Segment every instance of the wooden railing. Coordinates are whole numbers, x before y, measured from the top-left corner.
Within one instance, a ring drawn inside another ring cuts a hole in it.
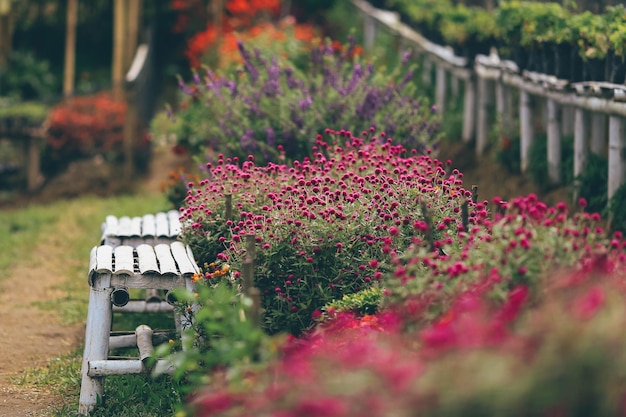
[[[399,48],[411,47],[421,58],[424,83],[433,85],[432,74],[435,66],[435,103],[440,115],[445,114],[449,85],[452,95],[460,96],[459,82],[464,83],[463,102],[463,121],[462,140],[468,143],[474,142],[477,156],[483,155],[488,145],[488,135],[491,123],[498,123],[502,132],[510,132],[514,129],[515,113],[518,117],[521,146],[520,165],[524,173],[532,162],[529,158],[531,146],[535,136],[536,120],[541,119],[547,135],[547,156],[549,180],[555,184],[560,183],[561,147],[561,135],[574,135],[574,178],[583,173],[590,152],[608,156],[608,199],[612,197],[626,179],[626,124],[626,86],[600,82],[587,82],[573,83],[543,74],[520,71],[514,62],[500,59],[494,47],[489,56],[478,55],[473,63],[461,57],[455,56],[451,48],[432,43],[399,20],[399,16],[395,13],[374,8],[364,0],[351,0],[363,18],[366,49],[373,47],[378,31],[383,30],[399,38]],[[489,109],[494,103],[499,120],[491,120]],[[519,103],[513,103],[513,91],[518,91]]]

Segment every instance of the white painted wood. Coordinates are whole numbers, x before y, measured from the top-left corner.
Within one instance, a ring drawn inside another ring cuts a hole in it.
[[[611,116],[609,119],[609,138],[608,161],[608,197],[610,200],[618,189],[624,182],[626,171],[626,165],[624,162],[624,154],[626,146],[625,125],[623,117]]]
[[[146,368],[141,360],[137,359],[138,360],[94,360],[89,363],[88,372],[89,376],[94,377],[103,377],[121,375],[126,375],[145,374],[150,372],[150,369]],[[161,374],[171,374],[174,370],[172,363],[163,359],[159,359],[154,369],[159,369]]]
[[[488,80],[483,78],[478,77],[477,82],[477,92],[478,92],[476,124],[476,148],[475,148],[477,156],[481,156],[484,154],[488,141],[488,85],[487,87]]]
[[[599,113],[593,113],[591,121],[592,125],[591,130],[592,128],[591,144],[590,146],[593,153],[600,156],[606,156],[607,144],[607,119],[606,115]]]
[[[123,216],[118,219],[118,236],[123,237],[128,237],[132,236],[132,231],[131,233],[132,226],[132,222],[130,217],[128,216]]]
[[[546,104],[547,112],[547,143],[548,175],[550,183],[556,183],[560,182],[561,141],[560,110],[558,105],[554,100],[548,99]]]
[[[140,274],[151,273],[160,273],[160,269],[158,265],[157,260],[156,254],[153,246],[146,244],[142,244],[137,247],[138,266]]]
[[[131,219],[130,232],[130,236],[134,237],[138,237],[141,236],[142,232],[142,218],[140,217],[134,217]]]
[[[572,106],[562,106],[561,111],[561,122],[562,120],[561,127],[563,136],[570,136],[574,135],[574,131],[575,123],[574,121],[575,117],[575,108]]]
[[[495,83],[496,107],[501,133],[503,135],[510,138],[513,133],[513,108],[511,90],[510,88],[498,80]]]
[[[520,93],[520,138],[521,168],[522,172],[526,172],[529,162],[530,148],[533,142],[534,134],[532,115],[532,109],[531,105],[532,103],[530,95],[527,91],[522,90]]]
[[[170,245],[166,244],[159,244],[154,247],[160,269],[160,274],[178,274],[176,264],[171,252]]]
[[[199,272],[197,265],[190,260],[185,246],[182,242],[173,242],[170,247],[173,256],[178,266],[180,273],[184,275],[191,275]]]
[[[375,42],[376,34],[376,27],[377,23],[376,20],[368,15],[363,15],[364,31],[364,47],[366,51],[372,51]]]
[[[146,238],[152,237],[156,237],[156,222],[154,214],[147,214],[143,216],[142,227],[142,236]]]
[[[157,274],[150,274],[144,275],[137,274],[133,275],[113,275],[111,279],[111,285],[115,287],[123,287],[137,289],[153,289],[170,290],[178,288],[185,288],[189,279],[178,275],[170,274],[163,275]]]
[[[475,121],[475,117],[476,95],[475,90],[476,88],[474,78],[470,78],[465,80],[464,109],[462,138],[465,143],[469,142],[474,138]]]
[[[134,261],[133,250],[132,246],[123,245],[115,248],[114,251],[115,260],[114,271],[113,271],[115,275],[125,274],[126,275],[134,275]]]
[[[98,397],[102,397],[104,390],[103,379],[89,374],[89,363],[92,361],[105,360],[108,355],[109,328],[111,328],[112,314],[110,304],[110,294],[112,289],[110,285],[111,274],[103,274],[96,277],[90,289],[89,305],[86,324],[85,341],[81,374],[81,384],[78,413],[84,415],[89,414],[96,406]]]
[[[137,341],[137,345],[139,352],[139,359],[144,362],[152,355],[153,349],[152,339],[153,333],[152,329],[146,325],[141,325],[136,328],[135,332]]]
[[[445,67],[442,65],[436,65],[436,102],[437,114],[441,117],[445,112],[446,99],[447,77],[447,73]]]
[[[574,132],[574,178],[584,173],[588,157],[589,148],[588,144],[589,140],[590,125],[589,120],[589,113],[580,108],[575,108],[574,125],[575,125]]]
[[[160,212],[155,215],[156,227],[156,236],[161,237],[169,237],[169,229],[168,218],[166,214],[162,212]]]
[[[173,311],[173,306],[166,301],[156,302],[148,302],[141,300],[130,300],[128,304],[123,307],[113,307],[113,311],[119,312],[142,313],[165,313]]]
[[[181,234],[182,228],[180,220],[180,213],[176,210],[170,210],[167,214],[170,227],[170,235],[173,239]]]
[[[91,276],[93,272],[97,269],[97,246],[96,246],[91,249],[90,253],[90,257],[88,275]]]
[[[426,55],[423,56],[422,65],[422,81],[425,85],[429,86],[433,84],[432,83],[433,61],[429,59]]]
[[[450,84],[451,96],[457,99],[460,93],[460,78],[452,74],[450,78]]]
[[[117,236],[118,234],[118,218],[112,215],[107,215],[104,223],[102,232],[104,237],[111,236]]]
[[[113,248],[108,245],[102,245],[97,247],[96,258],[96,267],[95,272],[100,273],[111,273],[113,269]]]
[[[137,346],[137,338],[135,332],[118,332],[111,332],[109,339],[109,350],[131,347]],[[153,346],[167,342],[173,337],[175,332],[173,331],[153,331],[152,340]]]

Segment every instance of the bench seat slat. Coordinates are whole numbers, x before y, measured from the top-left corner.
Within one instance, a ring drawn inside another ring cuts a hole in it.
[[[118,218],[112,215],[108,215],[106,218],[104,223],[102,233],[103,231],[103,237],[114,236],[118,234]]]
[[[173,242],[171,245],[171,249],[173,257],[177,264],[181,274],[186,275],[190,275],[198,272],[197,266],[193,264],[191,260],[189,259],[187,251],[184,244],[181,242]]]
[[[171,210],[167,213],[169,224],[169,235],[173,238],[179,235],[181,232],[180,214],[177,210]]]
[[[106,245],[97,247],[96,258],[95,272],[102,273],[111,273],[113,269],[112,262],[112,256],[113,250],[111,246]]]
[[[156,236],[159,237],[169,237],[169,228],[168,219],[166,214],[162,212],[156,214],[155,218],[156,224]]]
[[[118,275],[120,274],[133,275],[134,271],[133,250],[132,246],[123,245],[117,247],[114,249],[115,261],[115,267],[114,274]]]
[[[143,216],[142,227],[142,232],[141,237],[156,237],[156,227],[155,216],[152,214],[147,214]]]
[[[139,272],[142,274],[147,273],[155,273],[159,274],[160,270],[157,261],[156,254],[153,247],[147,244],[143,244],[138,246],[136,250],[137,252]]]
[[[124,237],[129,237],[133,234],[131,234],[132,223],[130,217],[126,216],[125,216],[118,218],[118,231],[117,236]]]
[[[142,232],[142,218],[140,217],[133,217],[131,220],[131,224],[130,235],[134,237],[138,237],[141,236]]]
[[[170,245],[166,244],[159,244],[154,247],[159,265],[161,274],[178,274],[175,262],[171,252]]]

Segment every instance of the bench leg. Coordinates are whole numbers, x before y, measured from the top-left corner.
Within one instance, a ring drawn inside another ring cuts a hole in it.
[[[110,274],[107,279],[96,279],[95,284],[91,287],[90,294],[86,327],[85,340],[85,346],[81,373],[82,377],[79,404],[79,415],[88,415],[96,407],[98,396],[102,397],[104,390],[104,377],[91,377],[88,375],[89,367],[89,361],[96,360],[106,360],[108,357],[109,338],[112,320],[112,310],[110,298],[112,290],[109,286],[110,280]]]

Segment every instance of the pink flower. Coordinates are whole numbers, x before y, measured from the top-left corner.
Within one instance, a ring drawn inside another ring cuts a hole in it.
[[[580,319],[585,320],[592,318],[603,304],[605,301],[605,295],[601,287],[595,286],[584,295],[575,300],[572,307],[572,312],[574,316]]]

